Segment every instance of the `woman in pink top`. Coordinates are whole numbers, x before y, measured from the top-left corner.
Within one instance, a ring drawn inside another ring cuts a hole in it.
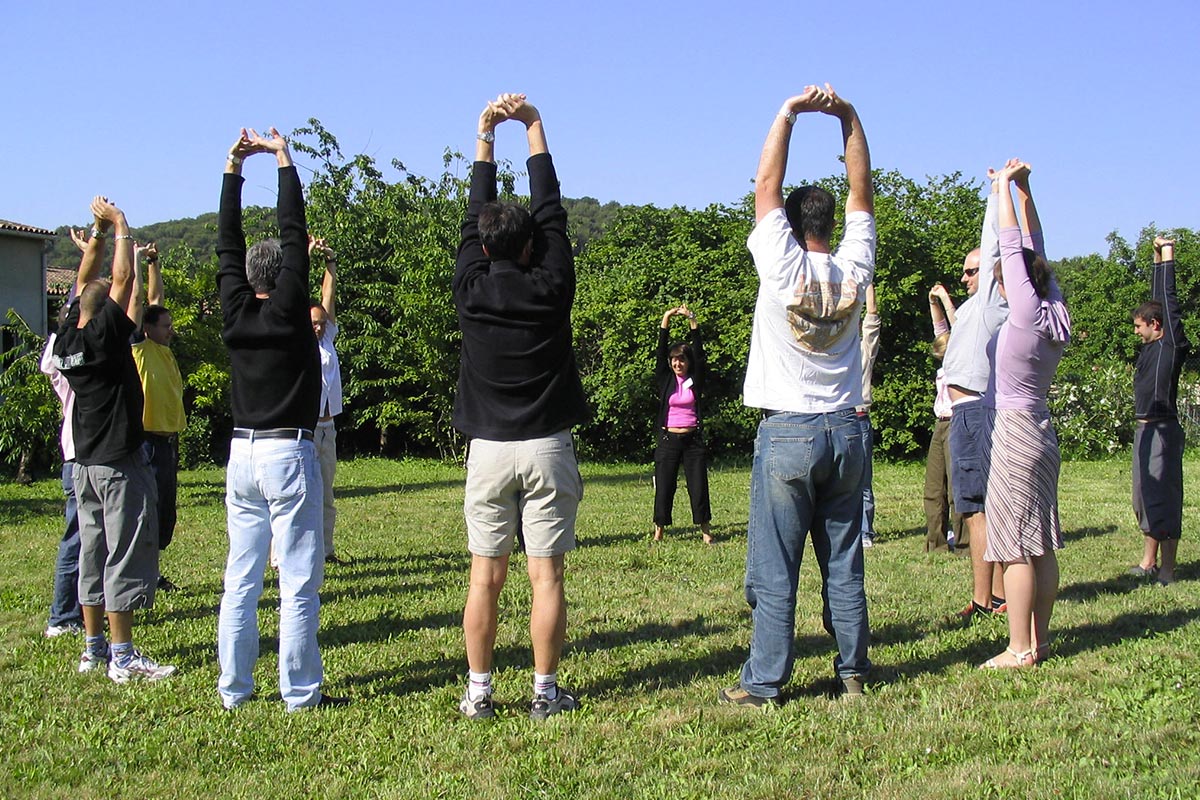
[[[701,428],[700,405],[704,374],[704,354],[695,314],[684,305],[666,310],[660,326],[656,354],[655,381],[660,400],[656,424],[654,528],[654,541],[661,541],[665,526],[672,525],[672,511],[679,467],[683,465],[694,524],[700,525],[705,544],[713,544],[710,528],[711,514],[707,473],[707,457]],[[668,346],[670,321],[673,316],[685,316],[690,326],[688,342]]]
[[[990,669],[1034,666],[1048,655],[1048,626],[1058,589],[1059,571],[1055,551],[1063,546],[1056,496],[1061,456],[1046,402],[1050,386],[1070,334],[1070,321],[1064,298],[1046,262],[1038,218],[1029,187],[1029,165],[1012,159],[996,176],[1000,183],[999,213],[1001,260],[996,279],[1010,306],[1010,316],[987,347],[992,369],[984,402],[993,410],[986,506],[987,524],[986,561],[1003,564],[1010,638],[1005,651],[982,665]],[[1015,184],[1027,233],[1023,238],[1011,193]]]

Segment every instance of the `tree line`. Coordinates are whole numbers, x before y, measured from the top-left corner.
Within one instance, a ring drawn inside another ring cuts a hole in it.
[[[344,156],[335,137],[315,119],[293,133],[293,148],[316,164],[307,188],[309,229],[338,253],[338,344],[347,407],[337,423],[344,454],[460,456],[464,442],[449,424],[458,366],[458,332],[449,286],[468,189],[469,162],[447,149],[439,178],[413,175],[396,159],[389,165],[395,177],[368,155]],[[653,449],[653,345],[664,308],[686,302],[698,315],[711,371],[703,418],[713,452],[748,457],[758,417],[740,403],[757,281],[745,242],[753,224],[753,197],[751,193],[734,202],[700,208],[604,205],[590,197],[568,202],[569,221],[577,252],[578,289],[573,315],[577,357],[593,416],[576,431],[584,458],[648,460]],[[933,375],[927,293],[935,281],[944,283],[958,303],[966,298],[959,280],[964,254],[977,244],[983,213],[982,182],[955,173],[915,180],[896,171],[874,172],[878,240],[876,282],[883,332],[873,391],[878,454],[898,459],[923,454],[932,424]],[[1107,253],[1064,259],[1055,265],[1076,329],[1056,378],[1050,402],[1065,455],[1077,457],[1099,456],[1125,448],[1132,439],[1132,361],[1136,347],[1128,312],[1148,295],[1150,241],[1158,230],[1149,223],[1132,244],[1111,233]],[[138,228],[135,235],[159,242],[167,295],[178,336],[173,346],[184,377],[189,426],[181,437],[181,459],[188,465],[225,460],[230,429],[228,360],[220,336],[221,321],[215,282],[215,214]],[[57,458],[57,400],[35,370],[41,339],[12,318],[8,324],[21,344],[5,355],[0,382],[0,462],[50,464]],[[1200,297],[1195,230],[1176,229],[1180,298],[1186,310]],[[273,209],[248,208],[244,225],[250,240],[277,234]],[[518,174],[511,163],[501,163],[502,197],[515,200]],[[1190,405],[1198,390],[1190,368],[1181,387],[1181,400]],[[816,180],[844,201],[844,175]],[[1200,343],[1200,319],[1187,318],[1188,338]],[[54,251],[59,264],[75,263],[79,255]],[[317,297],[321,271],[313,269],[313,296]],[[560,165],[569,187],[570,165]]]

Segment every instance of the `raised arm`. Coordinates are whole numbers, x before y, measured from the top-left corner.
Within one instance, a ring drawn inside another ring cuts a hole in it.
[[[930,290],[928,295],[931,319],[934,329],[935,335],[941,331],[938,326],[945,326],[946,331],[956,322],[956,308],[948,292],[942,283],[937,283]]]
[[[323,239],[317,239],[309,235],[309,247],[310,263],[315,254],[323,259],[325,271],[322,283],[321,304],[331,322],[336,324],[335,313],[336,279],[336,257],[334,252]]]
[[[862,211],[873,215],[874,211],[869,148],[861,122],[853,105],[840,98],[828,83],[825,90],[828,100],[822,111],[836,117],[841,121],[845,159],[849,188],[846,204],[846,213]]]
[[[1159,301],[1163,308],[1163,337],[1171,347],[1179,346],[1187,341],[1182,322],[1181,306],[1177,297],[1174,252],[1174,240],[1156,235],[1153,243],[1154,253],[1154,267],[1152,277],[1152,299]]]
[[[151,242],[143,248],[139,248],[146,264],[146,302],[150,305],[165,305],[165,288],[162,277],[158,251],[155,243]]]
[[[1019,203],[1018,208],[1021,226],[1026,236],[1036,243],[1042,232],[1042,228],[1031,192],[1029,180],[1030,171],[1027,163],[1024,169],[1014,174],[1013,182],[1016,188]],[[1036,245],[1032,247],[1044,257],[1044,252]]]
[[[784,206],[783,188],[792,130],[798,114],[819,111],[829,100],[822,90],[814,85],[807,85],[802,94],[791,97],[786,100],[773,121],[763,147],[755,179],[755,208],[756,222],[762,219],[770,212]]]
[[[530,157],[542,154],[548,153],[548,149],[544,129],[538,108],[527,102],[524,94],[502,94],[498,100],[499,104],[507,117],[517,120],[525,124],[527,135]]]
[[[99,277],[100,271],[100,264],[103,258],[105,246],[104,241],[111,231],[111,224],[103,215],[102,204],[107,203],[107,199],[97,195],[92,201],[91,208],[94,220],[90,240],[84,241],[72,231],[72,238],[82,253],[74,295],[79,296],[86,284]]]
[[[478,219],[483,206],[497,198],[496,176],[497,170],[494,158],[494,147],[495,127],[508,118],[496,101],[488,101],[479,117],[475,161],[472,167],[467,209],[461,229],[461,237],[456,259],[456,268],[451,288],[456,292],[464,286],[472,275],[488,273],[490,261],[483,250],[478,228]]]
[[[125,309],[126,315],[133,323],[136,329],[140,329],[143,321],[146,283],[144,279],[144,274],[142,254],[145,248],[135,244],[133,260],[132,286],[128,303]]]
[[[93,212],[98,220],[102,220],[108,225],[115,242],[109,297],[123,309],[128,309],[131,294],[133,290],[133,240],[124,213],[105,198],[97,198],[93,203]],[[85,272],[81,263],[80,276]],[[95,228],[92,237],[96,238]]]

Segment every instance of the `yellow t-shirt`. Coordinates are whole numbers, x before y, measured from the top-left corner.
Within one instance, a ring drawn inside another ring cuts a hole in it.
[[[165,433],[178,433],[184,430],[186,421],[183,404],[181,375],[175,358],[170,348],[146,339],[132,346],[132,352],[141,382],[145,399],[143,419],[143,425],[146,432]]]

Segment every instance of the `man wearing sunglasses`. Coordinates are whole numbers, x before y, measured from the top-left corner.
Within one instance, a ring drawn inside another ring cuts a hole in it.
[[[997,566],[982,560],[987,538],[984,508],[987,480],[983,459],[986,431],[985,409],[980,400],[988,385],[989,364],[986,351],[987,344],[1008,316],[1008,305],[995,278],[995,266],[1000,256],[997,220],[998,188],[994,182],[987,202],[980,247],[969,252],[964,260],[961,280],[970,296],[958,308],[943,362],[952,408],[949,434],[954,502],[965,523],[965,542],[956,543],[956,549],[969,548],[973,577],[973,601],[958,615],[968,620],[977,614],[1003,613],[1005,609],[1002,573]]]

